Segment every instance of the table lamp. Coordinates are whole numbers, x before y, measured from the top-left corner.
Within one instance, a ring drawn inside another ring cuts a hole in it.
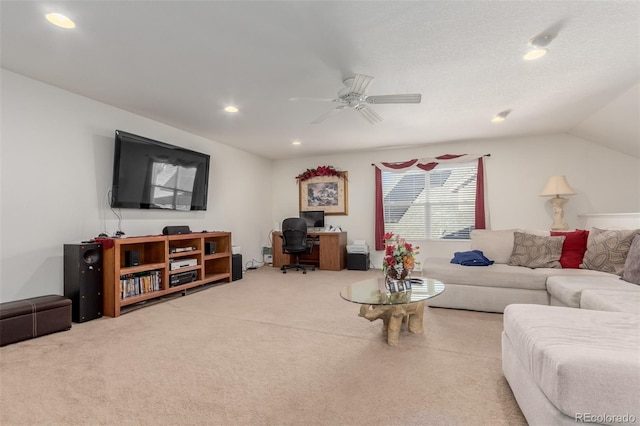
[[[554,220],[551,229],[554,230],[565,230],[569,229],[568,225],[564,221],[564,214],[563,207],[569,199],[560,197],[562,195],[575,195],[576,193],[569,184],[565,176],[551,176],[548,180],[546,185],[539,195],[542,196],[555,196],[550,201],[553,207]]]

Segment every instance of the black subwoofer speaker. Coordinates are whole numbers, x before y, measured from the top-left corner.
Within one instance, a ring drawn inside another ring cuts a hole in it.
[[[236,281],[237,280],[242,279],[243,274],[242,269],[242,255],[240,254],[233,254],[232,257],[232,281]]]
[[[64,244],[64,296],[72,300],[72,321],[77,322],[85,322],[102,316],[103,308],[103,268],[102,245],[98,243],[83,243],[79,244]]]

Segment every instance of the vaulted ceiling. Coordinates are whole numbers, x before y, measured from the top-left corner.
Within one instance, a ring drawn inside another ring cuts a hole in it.
[[[568,132],[639,158],[638,103],[640,72],[640,3],[636,1],[331,1],[66,1],[62,2],[4,1],[0,3],[1,67],[11,71],[255,154],[273,159],[471,139]],[[422,103],[370,105],[384,120],[372,125],[354,109],[346,108],[316,125],[310,122],[340,104],[307,100],[290,101],[291,97],[336,98],[344,80],[357,73],[374,76],[368,94],[422,93]],[[556,34],[546,56],[534,61],[522,60],[531,38],[545,32]],[[64,13],[77,24],[72,31],[54,27],[43,18],[47,12]],[[504,110],[512,111],[502,124],[491,123],[492,116]],[[239,107],[239,113],[227,113],[222,109],[229,104]],[[293,147],[294,139],[303,143]]]

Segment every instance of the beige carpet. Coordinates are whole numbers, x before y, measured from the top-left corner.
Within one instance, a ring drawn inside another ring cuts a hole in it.
[[[500,347],[503,315],[431,308],[425,312],[425,334],[415,335],[402,330],[398,347],[386,345],[379,321],[371,322],[357,316],[360,306],[340,299],[339,290],[346,284],[380,274],[380,271],[327,271],[279,273],[278,269],[267,267],[247,272],[242,280],[214,287],[125,314],[115,319],[107,317],[74,326],[70,330],[0,348],[0,425],[49,425],[140,425],[483,425],[517,425],[526,423],[501,372]]]

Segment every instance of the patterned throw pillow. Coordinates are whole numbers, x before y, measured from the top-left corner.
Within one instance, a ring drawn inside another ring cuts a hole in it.
[[[622,279],[628,282],[640,285],[640,235],[636,235],[633,240],[630,247],[625,263],[623,272]]]
[[[626,259],[632,242],[635,236],[640,233],[640,230],[605,230],[597,228],[592,228],[587,243],[587,250],[585,254],[580,268],[612,273],[619,275],[623,274]]]
[[[514,246],[508,264],[514,266],[523,266],[531,268],[561,268],[560,259],[565,236],[540,236],[519,232],[514,232]]]

